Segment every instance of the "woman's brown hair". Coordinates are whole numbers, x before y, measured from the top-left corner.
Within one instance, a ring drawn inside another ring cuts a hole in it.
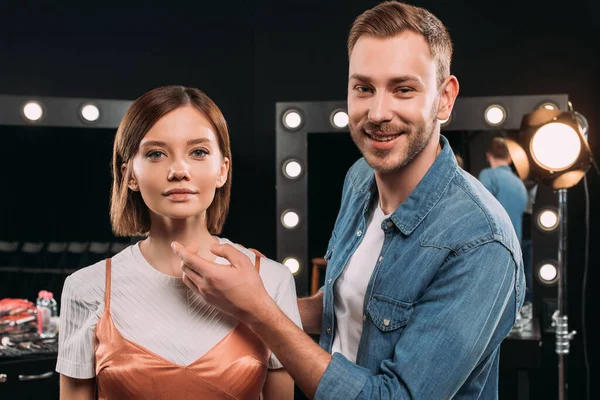
[[[198,89],[180,86],[166,86],[151,90],[134,101],[125,114],[117,130],[113,148],[112,171],[113,180],[110,210],[110,215],[113,232],[119,236],[133,236],[147,234],[150,229],[150,216],[149,211],[139,192],[130,190],[127,185],[131,177],[131,161],[138,151],[140,143],[146,134],[158,120],[171,111],[184,106],[193,106],[204,115],[212,124],[222,156],[228,158],[230,162],[227,179],[224,185],[216,190],[214,200],[207,210],[206,218],[208,231],[212,234],[220,234],[224,225],[229,208],[231,187],[231,151],[227,124],[223,115],[219,108],[208,96]],[[121,169],[124,164],[127,168]]]

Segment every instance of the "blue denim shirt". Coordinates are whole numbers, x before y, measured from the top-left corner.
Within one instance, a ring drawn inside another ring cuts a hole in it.
[[[385,237],[378,261],[370,278],[364,300],[363,328],[355,365],[339,353],[335,353],[318,386],[314,399],[417,399],[421,400],[452,399],[496,399],[498,395],[499,346],[514,324],[524,296],[524,279],[521,250],[509,218],[500,204],[474,177],[459,168],[446,138],[441,136],[442,150],[429,170],[407,199],[381,224]],[[378,197],[373,170],[361,158],[348,172],[344,185],[341,206],[326,254],[328,261],[324,291],[324,304],[320,345],[330,353],[335,333],[334,296],[332,288],[362,239],[369,208]]]
[[[522,239],[522,223],[523,215],[529,199],[527,190],[522,180],[515,174],[514,174],[509,166],[499,166],[495,168],[487,168],[482,170],[479,175],[479,179],[484,186],[489,190],[505,209],[511,220],[519,241]]]

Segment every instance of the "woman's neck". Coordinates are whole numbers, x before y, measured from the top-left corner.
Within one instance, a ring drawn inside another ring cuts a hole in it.
[[[153,268],[165,274],[173,276],[182,276],[181,259],[174,254],[171,247],[171,243],[176,241],[187,247],[193,244],[197,244],[199,248],[198,254],[202,257],[212,261],[216,258],[210,251],[210,245],[219,243],[219,239],[209,233],[205,223],[201,223],[185,220],[174,220],[170,219],[169,221],[152,221],[152,225],[148,237],[140,243],[140,249],[144,257]]]

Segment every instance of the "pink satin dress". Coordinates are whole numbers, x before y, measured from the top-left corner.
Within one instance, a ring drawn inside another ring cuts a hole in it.
[[[245,325],[240,323],[224,338],[200,358],[186,366],[176,364],[123,337],[114,324],[110,312],[111,268],[111,259],[106,260],[106,272],[105,309],[97,324],[95,332],[95,351],[98,398],[113,400],[128,399],[160,400],[197,399],[259,399],[267,374],[267,367],[270,351],[259,338]],[[256,267],[260,269],[260,259],[257,255]],[[202,333],[198,331],[198,340],[202,340]]]

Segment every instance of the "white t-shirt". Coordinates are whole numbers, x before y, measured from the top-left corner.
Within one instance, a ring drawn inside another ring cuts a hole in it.
[[[367,229],[361,242],[351,257],[345,269],[334,284],[334,307],[336,319],[336,327],[334,341],[331,349],[332,354],[337,352],[343,354],[350,362],[356,362],[357,353],[363,326],[363,315],[364,299],[369,281],[381,252],[385,238],[385,234],[381,226],[383,221],[390,216],[385,215],[378,204],[370,214],[370,219],[367,223]]]
[[[203,301],[199,295],[185,285],[180,277],[169,276],[158,271],[149,264],[141,253],[138,242],[112,257],[111,276],[111,316],[116,327],[125,338],[176,364],[189,365],[204,355],[231,331],[239,322]],[[56,371],[70,377],[83,379],[95,377],[94,333],[96,325],[104,310],[105,278],[105,260],[72,273],[65,281],[61,299],[59,345]],[[301,322],[298,310],[294,278],[288,268],[264,257],[261,261],[260,275],[266,290],[287,316],[300,327]],[[225,239],[220,239],[221,244],[232,244],[254,261],[254,253]],[[268,367],[274,369],[283,367],[275,356],[271,355]],[[227,260],[219,257],[215,263],[228,264]]]

